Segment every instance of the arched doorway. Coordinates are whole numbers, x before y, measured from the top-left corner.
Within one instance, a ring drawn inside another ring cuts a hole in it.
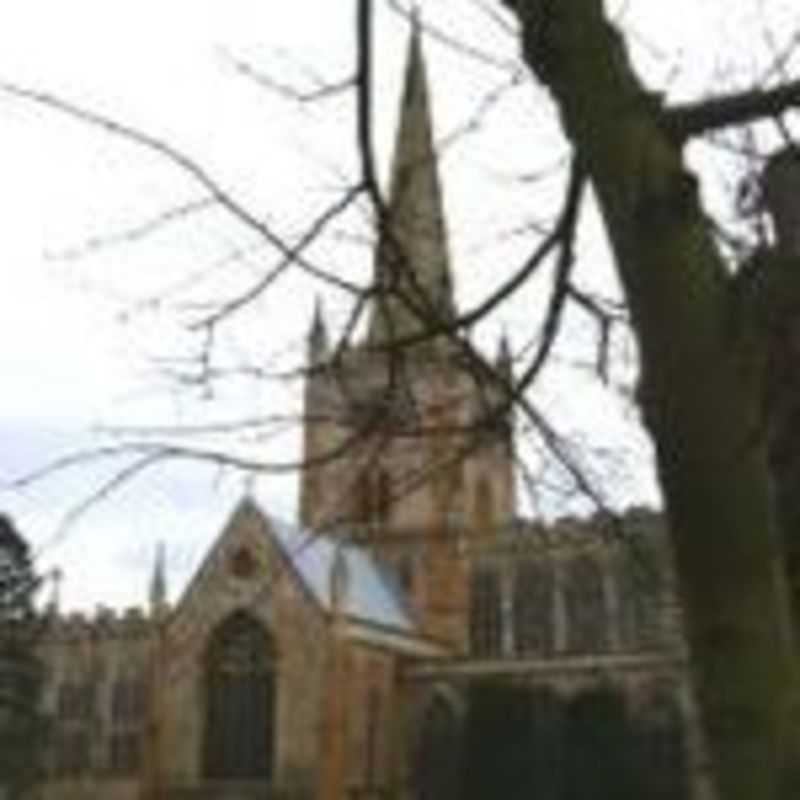
[[[480,678],[469,686],[464,726],[459,797],[463,800],[484,800],[497,797],[506,800],[565,800],[562,791],[562,743],[563,715],[562,702],[554,692],[545,686],[535,687],[511,684],[505,679]]]
[[[460,728],[459,717],[451,701],[437,693],[426,709],[422,722],[421,735],[418,744],[416,763],[417,800],[455,800],[459,784],[460,754]]]
[[[205,669],[206,708],[204,754],[204,773],[207,778],[240,780],[269,779],[272,775],[274,746],[275,690],[275,650],[271,635],[251,616],[243,612],[235,612],[221,623],[213,633],[207,651]]]
[[[617,800],[634,800],[651,796],[643,790],[641,765],[637,759],[638,732],[630,715],[626,697],[620,689],[608,686],[598,686],[581,691],[571,699],[566,708],[566,723],[563,750],[565,756],[563,797],[567,800],[594,800],[599,797]]]
[[[677,689],[663,686],[655,689],[641,713],[639,743],[643,769],[648,778],[644,795],[650,800],[684,800],[690,796],[688,780],[688,762],[686,748],[684,719],[678,702]]]

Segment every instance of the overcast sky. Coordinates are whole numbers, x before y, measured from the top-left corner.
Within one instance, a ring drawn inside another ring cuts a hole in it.
[[[274,258],[245,230],[212,209],[142,238],[131,235],[163,211],[200,199],[199,188],[172,166],[135,146],[32,105],[0,95],[0,268],[5,279],[0,299],[0,439],[3,444],[0,479],[6,482],[61,455],[93,444],[88,430],[99,425],[184,423],[247,416],[287,407],[296,397],[296,388],[282,383],[233,383],[210,400],[175,386],[163,376],[173,357],[197,349],[185,326],[201,317],[207,301],[231,296]],[[315,74],[335,80],[347,75],[352,61],[352,3],[344,0],[225,0],[70,0],[26,0],[0,9],[0,79],[55,94],[163,139],[205,166],[244,203],[290,238],[346,184],[355,162],[350,101],[342,97],[303,109],[237,72],[234,63],[242,60],[277,82],[312,87]],[[557,165],[564,154],[554,117],[541,90],[527,82],[507,91],[485,117],[476,116],[476,105],[508,80],[504,65],[516,53],[512,38],[468,0],[431,0],[422,4],[425,19],[497,60],[498,67],[465,57],[436,41],[426,42],[439,136],[449,141],[441,158],[460,301],[466,304],[496,278],[494,264],[518,264],[531,241],[508,232],[548,219],[554,188],[519,179]],[[41,554],[42,565],[65,564],[64,603],[70,607],[143,601],[155,542],[165,537],[176,584],[182,582],[218,528],[225,509],[242,490],[240,481],[196,466],[175,465],[142,477],[62,531],[59,523],[104,477],[101,468],[72,471],[0,499]],[[673,98],[691,97],[725,69],[726,80],[737,81],[757,58],[755,0],[674,0],[668,4],[642,0],[620,3],[634,32],[637,59]],[[283,285],[228,328],[220,351],[248,363],[296,364],[315,288],[299,280]],[[386,12],[379,16],[377,142],[384,170],[391,143],[407,28],[396,15]],[[573,396],[559,396],[559,406],[607,432],[602,447],[619,438],[632,412],[613,397],[583,385],[592,413]],[[325,244],[325,262],[367,274],[369,228],[356,215],[345,222],[348,236]],[[490,347],[504,325],[519,347],[529,335],[530,306],[537,303],[535,287],[479,333]],[[632,501],[654,499],[643,445],[633,436],[635,480],[624,483]],[[277,514],[291,518],[295,512],[295,478],[262,479]],[[790,2],[770,2],[777,38],[800,27],[800,13]],[[583,237],[584,252],[598,264],[589,281],[607,281],[596,220]],[[291,436],[263,446],[266,460],[291,456],[297,440]],[[98,248],[99,243],[126,232],[137,241]],[[345,310],[336,296],[325,299],[334,322]],[[569,384],[557,380],[547,390],[552,396]]]

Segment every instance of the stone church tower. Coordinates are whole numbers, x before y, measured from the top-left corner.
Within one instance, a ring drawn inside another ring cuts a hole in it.
[[[502,401],[501,387],[510,367],[507,348],[503,346],[494,365],[477,356],[459,332],[426,71],[418,29],[410,42],[385,218],[378,228],[367,330],[362,342],[341,352],[331,347],[321,307],[317,307],[308,337],[309,376],[306,392],[305,458],[308,465],[301,482],[301,521],[308,526],[354,537],[393,567],[430,635],[455,643],[463,640],[468,601],[465,542],[511,521],[515,506],[510,416]]]

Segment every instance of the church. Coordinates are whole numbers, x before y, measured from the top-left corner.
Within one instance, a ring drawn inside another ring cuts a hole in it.
[[[51,616],[42,645],[46,674],[43,698],[49,740],[40,793],[45,800],[247,800],[289,798],[316,800],[445,800],[458,797],[492,797],[509,775],[533,797],[586,797],[569,782],[605,780],[634,761],[654,781],[648,797],[704,797],[706,780],[668,545],[660,516],[640,509],[627,513],[619,529],[600,517],[545,524],[520,517],[515,504],[513,418],[491,375],[510,378],[512,366],[507,346],[479,364],[455,338],[423,335],[420,309],[445,329],[456,313],[423,54],[417,31],[410,43],[387,206],[392,229],[379,237],[374,260],[376,293],[363,341],[340,353],[330,343],[322,310],[318,307],[309,329],[299,524],[279,520],[256,491],[239,500],[182,595],[168,603],[163,558],[156,563],[146,611]]]

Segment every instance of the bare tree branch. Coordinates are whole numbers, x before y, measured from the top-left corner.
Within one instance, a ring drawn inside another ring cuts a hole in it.
[[[304,92],[293,86],[274,79],[262,71],[258,70],[250,64],[226,52],[225,57],[239,74],[253,81],[260,86],[302,104],[312,103],[339,95],[351,89],[356,81],[352,76],[334,82],[320,81],[315,81],[315,87]]]
[[[81,245],[56,253],[52,253],[51,257],[62,260],[69,260],[81,258],[98,251],[111,247],[138,242],[166,227],[175,223],[185,221],[199,213],[211,209],[216,205],[216,200],[209,198],[201,198],[196,200],[174,206],[128,229],[110,234],[90,238]]]
[[[166,159],[206,189],[212,199],[231,214],[233,218],[257,233],[286,259],[313,275],[323,280],[336,283],[326,271],[316,267],[303,258],[300,250],[287,244],[284,239],[273,231],[270,226],[240,203],[196,161],[163,140],[118,121],[72,103],[52,94],[23,87],[4,81],[0,81],[0,91],[17,98],[33,102],[138,145]]]
[[[782,84],[772,89],[757,88],[743,92],[673,107],[663,110],[663,124],[670,134],[679,140],[685,140],[727,126],[743,124],[761,119],[778,116],[791,109],[800,108],[800,80]]]
[[[363,187],[355,186],[347,191],[316,218],[308,228],[296,245],[292,246],[281,262],[271,270],[262,278],[236,297],[221,303],[213,314],[195,323],[191,327],[195,329],[215,325],[225,318],[233,314],[259,297],[295,264],[300,254],[319,238],[330,224],[348,209],[363,191]],[[328,271],[325,271],[326,280],[354,296],[360,292],[359,287],[334,275]]]

